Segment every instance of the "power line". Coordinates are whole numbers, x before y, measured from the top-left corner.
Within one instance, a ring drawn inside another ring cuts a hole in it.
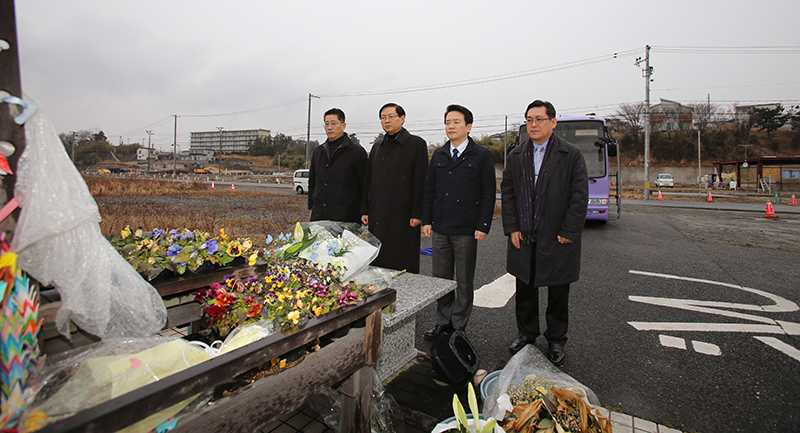
[[[673,46],[651,46],[651,51],[664,53],[683,54],[715,54],[728,55],[732,54],[743,55],[761,55],[768,54],[773,55],[777,54],[781,55],[786,54],[800,54],[800,46],[753,46],[731,47]]]
[[[218,117],[251,113],[270,110],[283,107],[294,105],[300,103],[305,102],[305,97],[296,99],[269,106],[246,110],[234,112],[213,114],[201,114],[181,115],[181,117],[191,117],[195,118],[210,117]]]
[[[460,87],[507,80],[573,68],[595,64],[614,60],[618,58],[633,56],[639,53],[643,49],[637,48],[638,49],[629,50],[577,61],[528,70],[452,82],[393,89],[334,94],[323,94],[322,97],[334,98],[339,97],[349,97],[372,96],[405,93],[409,93]]]

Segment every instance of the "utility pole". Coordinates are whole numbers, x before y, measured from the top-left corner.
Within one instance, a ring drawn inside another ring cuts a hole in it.
[[[650,193],[649,171],[650,155],[650,85],[653,69],[650,65],[650,57],[649,59],[650,46],[646,45],[645,58],[637,57],[635,64],[639,68],[642,62],[645,62],[645,66],[642,70],[643,76],[646,82],[645,103],[645,145],[644,168],[644,199],[649,199]]]
[[[218,165],[218,174],[219,175],[221,180],[221,174],[222,172],[221,167],[222,151],[222,147],[223,131],[224,127],[216,127],[219,131],[219,138],[220,136],[219,144]]]
[[[174,116],[174,133],[173,154],[173,176],[177,175],[176,174],[176,170],[177,150],[177,121],[178,115],[176,114],[172,116]]]
[[[148,166],[147,171],[149,175],[149,173],[151,169],[151,159],[152,155],[151,148],[151,136],[153,135],[153,131],[149,130],[145,131],[148,135],[148,139],[147,158]]]
[[[701,168],[701,140],[700,131],[698,127],[697,133],[697,137],[698,157],[698,176],[699,194],[702,195],[702,184],[701,179],[702,175]]]
[[[311,102],[312,98],[320,99],[320,97],[313,95],[309,92],[308,107],[308,112],[307,135],[306,151],[305,160],[305,168],[308,169],[309,167],[309,156],[310,136],[310,132],[311,110]]]
[[[75,163],[75,148],[76,132],[74,131],[72,131],[72,161],[74,165]]]

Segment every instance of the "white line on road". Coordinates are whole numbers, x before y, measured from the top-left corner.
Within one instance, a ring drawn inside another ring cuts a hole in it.
[[[685,339],[681,338],[664,335],[663,334],[658,336],[661,344],[666,347],[671,347],[686,350],[687,348]]]
[[[800,361],[800,350],[790,345],[789,345],[778,339],[773,337],[762,337],[756,336],[754,338],[770,346],[799,361]]]
[[[481,287],[481,288],[474,292],[474,296],[473,305],[477,307],[492,308],[500,308],[504,307],[515,293],[516,283],[515,277],[510,274],[506,273],[494,281]]]
[[[696,352],[714,356],[721,356],[721,351],[720,347],[714,344],[700,341],[692,340],[692,346]]]

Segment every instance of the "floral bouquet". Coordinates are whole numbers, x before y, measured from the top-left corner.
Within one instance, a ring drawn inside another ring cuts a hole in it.
[[[359,224],[328,221],[316,221],[304,224],[296,223],[293,234],[280,234],[278,241],[285,243],[266,255],[284,261],[301,258],[323,265],[331,265],[338,270],[341,281],[348,281],[354,276],[367,268],[370,263],[378,255],[380,248],[380,241]],[[274,239],[267,237],[267,244],[271,243]]]
[[[128,225],[120,234],[112,237],[110,242],[135,269],[149,281],[161,274],[165,269],[181,276],[187,271],[195,272],[203,266],[226,266],[239,257],[247,258],[248,264],[253,265],[262,253],[252,249],[253,245],[251,239],[229,239],[224,229],[220,229],[220,236],[213,237],[208,232],[194,231],[187,229],[174,229],[167,231],[156,228],[151,232],[143,232],[141,228],[133,232]]]
[[[262,274],[242,279],[232,276],[226,276],[222,283],[212,284],[209,289],[203,289],[197,292],[196,300],[202,304],[203,314],[209,318],[212,328],[224,337],[236,327],[266,319],[274,323],[276,329],[288,330],[298,326],[302,327],[310,318],[317,317],[343,306],[354,304],[371,295],[376,286],[362,287],[353,283],[341,284],[341,270],[329,263],[324,265],[304,259],[285,262],[276,259],[267,263],[267,270]]]

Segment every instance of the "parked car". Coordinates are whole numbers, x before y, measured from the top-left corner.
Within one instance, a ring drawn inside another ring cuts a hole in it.
[[[658,174],[658,175],[655,181],[655,186],[658,187],[674,187],[674,182],[673,178],[671,174]]]
[[[310,170],[306,169],[299,169],[294,172],[293,179],[293,187],[298,194],[302,194],[308,191],[308,185],[310,174]]]

